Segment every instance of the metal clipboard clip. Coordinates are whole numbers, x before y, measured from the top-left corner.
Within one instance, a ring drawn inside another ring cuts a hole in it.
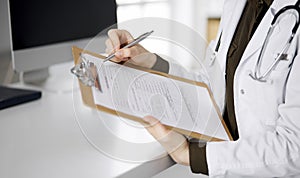
[[[71,67],[71,73],[75,75],[80,81],[82,83],[87,86],[92,87],[94,86],[98,88],[97,85],[99,84],[98,80],[97,69],[96,65],[92,62],[86,59],[82,53],[80,55],[81,62],[73,67],[72,69]]]

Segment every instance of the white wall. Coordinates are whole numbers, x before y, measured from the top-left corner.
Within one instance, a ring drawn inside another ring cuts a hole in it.
[[[172,33],[171,38],[174,37],[183,36],[186,40],[190,42],[193,49],[189,49],[192,51],[198,51],[196,56],[202,59],[205,51],[206,45],[200,45],[195,41],[195,33],[196,33],[203,38],[203,40],[206,40],[207,19],[210,17],[219,17],[221,16],[223,4],[224,0],[156,0],[117,0],[118,5],[119,5],[117,13],[118,17],[118,22],[124,22],[133,19],[147,17],[159,17],[174,20],[180,23],[185,25],[196,32],[194,33],[183,34],[175,28],[169,27],[170,33]],[[188,68],[192,68],[196,65],[190,60],[180,60],[186,55],[179,50],[174,48],[174,46],[165,44],[161,44],[157,41],[152,41],[152,43],[146,43],[147,48],[150,48],[152,52],[156,52],[164,54],[178,61],[183,65]]]

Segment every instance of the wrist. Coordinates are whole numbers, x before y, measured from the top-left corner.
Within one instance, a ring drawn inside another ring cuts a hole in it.
[[[188,166],[190,161],[189,160],[189,145],[187,139],[182,135],[177,133],[177,132],[171,131],[168,136],[164,137],[164,138],[159,140],[159,141],[163,147],[167,150],[168,153],[176,163]]]
[[[190,164],[189,152],[188,143],[186,143],[186,144],[179,148],[171,154],[170,155],[175,162],[179,164],[186,165],[184,166],[189,166]]]
[[[150,69],[154,66],[157,60],[157,59],[156,55],[147,51],[145,51],[136,56],[132,58],[132,60],[128,61],[131,63],[138,66]]]
[[[150,69],[154,66],[157,61],[157,58],[155,54],[153,53],[148,52],[146,55],[148,56],[146,60],[144,62],[143,66]]]

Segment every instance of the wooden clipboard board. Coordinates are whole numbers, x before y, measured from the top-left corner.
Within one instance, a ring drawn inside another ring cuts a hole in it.
[[[87,106],[113,115],[118,116],[142,123],[147,124],[143,119],[135,116],[131,115],[105,107],[100,105],[96,105],[93,97],[92,88],[85,85],[78,81],[79,83],[82,99],[84,104]],[[203,83],[190,80],[171,75],[164,73],[152,70],[139,67],[129,64],[126,63],[126,66],[154,74],[159,75],[176,80],[203,87],[205,87],[208,91],[214,107],[217,108],[217,105],[210,90],[209,90],[207,85]],[[202,140],[209,141],[224,141],[224,140],[210,136],[178,128],[166,125],[165,124],[166,127],[174,130],[187,136],[188,136]],[[95,53],[81,49],[75,46],[72,47],[72,52],[74,60],[75,65],[81,62],[80,59],[80,55],[85,53],[93,56],[99,58],[103,59],[106,57]],[[233,140],[231,135],[225,123],[219,110],[220,109],[216,109],[217,113],[222,124],[230,140]]]

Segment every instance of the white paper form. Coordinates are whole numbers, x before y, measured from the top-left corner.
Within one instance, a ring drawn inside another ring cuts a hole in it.
[[[95,64],[98,69],[98,75],[99,89],[94,87],[93,88],[93,93],[95,104],[104,106],[111,109],[139,117],[143,117],[147,115],[151,115],[157,118],[164,124],[186,130],[226,140],[230,140],[229,139],[225,130],[210,98],[209,93],[205,87],[198,86],[191,84],[135,69],[108,61],[104,63],[99,58],[84,53],[84,57]]]

